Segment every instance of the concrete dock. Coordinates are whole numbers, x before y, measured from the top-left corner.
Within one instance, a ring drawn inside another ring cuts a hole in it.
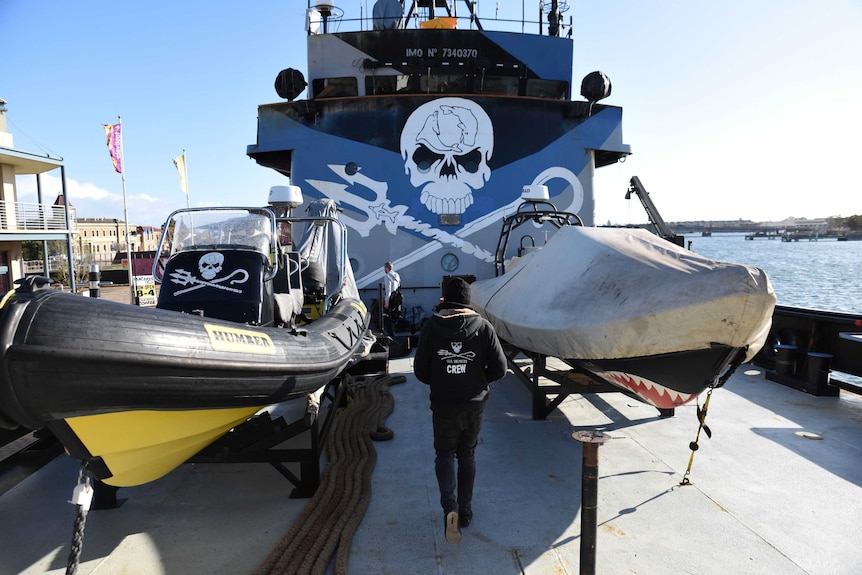
[[[848,575],[862,573],[862,398],[844,392],[838,397],[814,397],[766,380],[761,369],[746,364],[712,396],[707,419],[713,438],[701,436],[687,485],[681,486],[698,425],[695,405],[678,408],[674,418],[659,418],[656,410],[618,393],[569,396],[547,420],[532,421],[529,391],[511,374],[493,386],[478,449],[474,520],[457,546],[445,542],[434,469],[428,390],[412,376],[412,357],[390,360],[390,373],[407,375],[406,383],[391,386],[396,406],[387,421],[395,439],[375,443],[378,459],[372,478],[371,502],[352,542],[348,571],[357,574],[580,574],[581,444],[571,437],[578,430],[601,430],[612,438],[599,449],[596,574],[657,574]],[[250,574],[277,544],[308,500],[288,498],[293,486],[268,464],[186,464],[154,483],[119,490],[120,507],[88,513],[78,574]],[[73,530],[74,508],[69,502],[80,466],[62,455],[0,497],[0,574],[64,573]]]

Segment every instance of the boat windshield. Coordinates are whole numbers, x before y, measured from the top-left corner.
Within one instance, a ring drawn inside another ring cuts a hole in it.
[[[271,258],[274,251],[275,221],[274,215],[270,210],[263,208],[213,208],[182,210],[173,213],[166,224],[164,236],[162,253],[171,256],[184,251],[208,249],[244,249],[257,251]]]

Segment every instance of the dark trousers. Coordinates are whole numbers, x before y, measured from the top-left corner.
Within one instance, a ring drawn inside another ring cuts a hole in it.
[[[481,427],[484,409],[484,402],[459,406],[432,406],[433,416],[434,446],[436,455],[435,462],[435,470],[441,496],[441,505],[446,513],[457,510],[462,514],[472,515],[471,506],[476,468],[474,455]],[[458,461],[456,474],[455,461],[456,457]]]
[[[395,328],[400,318],[400,311],[391,309],[387,310],[384,310],[384,319],[383,317],[384,324],[383,328],[384,334],[393,339],[395,338]]]

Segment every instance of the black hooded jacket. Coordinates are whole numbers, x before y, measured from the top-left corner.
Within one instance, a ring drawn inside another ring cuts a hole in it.
[[[432,407],[436,404],[456,405],[476,401],[480,402],[486,399],[489,383],[502,378],[507,372],[507,362],[501,345],[491,325],[474,310],[461,307],[450,307],[435,313],[422,329],[414,358],[414,373],[420,381],[430,385],[430,395]]]

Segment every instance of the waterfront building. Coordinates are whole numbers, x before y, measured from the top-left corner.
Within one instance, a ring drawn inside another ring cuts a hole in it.
[[[161,237],[161,228],[153,226],[135,226],[136,233],[132,244],[134,252],[146,252],[155,251],[158,247]]]
[[[7,131],[6,102],[0,97],[0,294],[13,289],[16,281],[25,277],[26,273],[22,244],[26,241],[43,241],[43,268],[48,266],[47,242],[60,240],[64,243],[67,258],[72,259],[72,236],[75,231],[76,221],[73,205],[66,206],[64,202],[54,205],[43,203],[40,175],[60,169],[62,186],[61,196],[65,197],[65,174],[62,159],[19,150],[14,147],[12,134]],[[36,178],[38,201],[34,203],[19,202],[17,195],[17,180],[19,176]],[[71,282],[74,289],[74,277]]]
[[[132,245],[134,250],[135,244],[136,228],[130,224],[130,239],[127,243],[125,236],[125,223],[122,219],[98,217],[100,218],[78,218],[78,232],[75,238],[76,254],[84,261],[95,264],[104,265],[112,263],[118,252],[126,252],[128,243]]]
[[[130,245],[132,254],[146,252],[151,258],[161,238],[161,228],[129,224],[129,239],[125,238],[125,221],[117,218],[77,218],[74,203],[66,201],[65,177],[63,160],[46,155],[35,154],[14,148],[12,134],[7,131],[6,102],[0,98],[0,296],[15,287],[15,281],[30,275],[46,275],[45,270],[55,270],[58,262],[74,261],[79,270],[79,279],[90,264],[107,265],[126,258]],[[61,190],[53,203],[44,203],[41,175],[54,170],[60,170]],[[18,177],[36,177],[37,203],[18,202]],[[24,261],[23,242],[41,241],[43,259],[38,261]],[[60,253],[56,253],[56,244],[49,246],[49,242],[61,241]],[[76,289],[72,277],[70,288]]]

